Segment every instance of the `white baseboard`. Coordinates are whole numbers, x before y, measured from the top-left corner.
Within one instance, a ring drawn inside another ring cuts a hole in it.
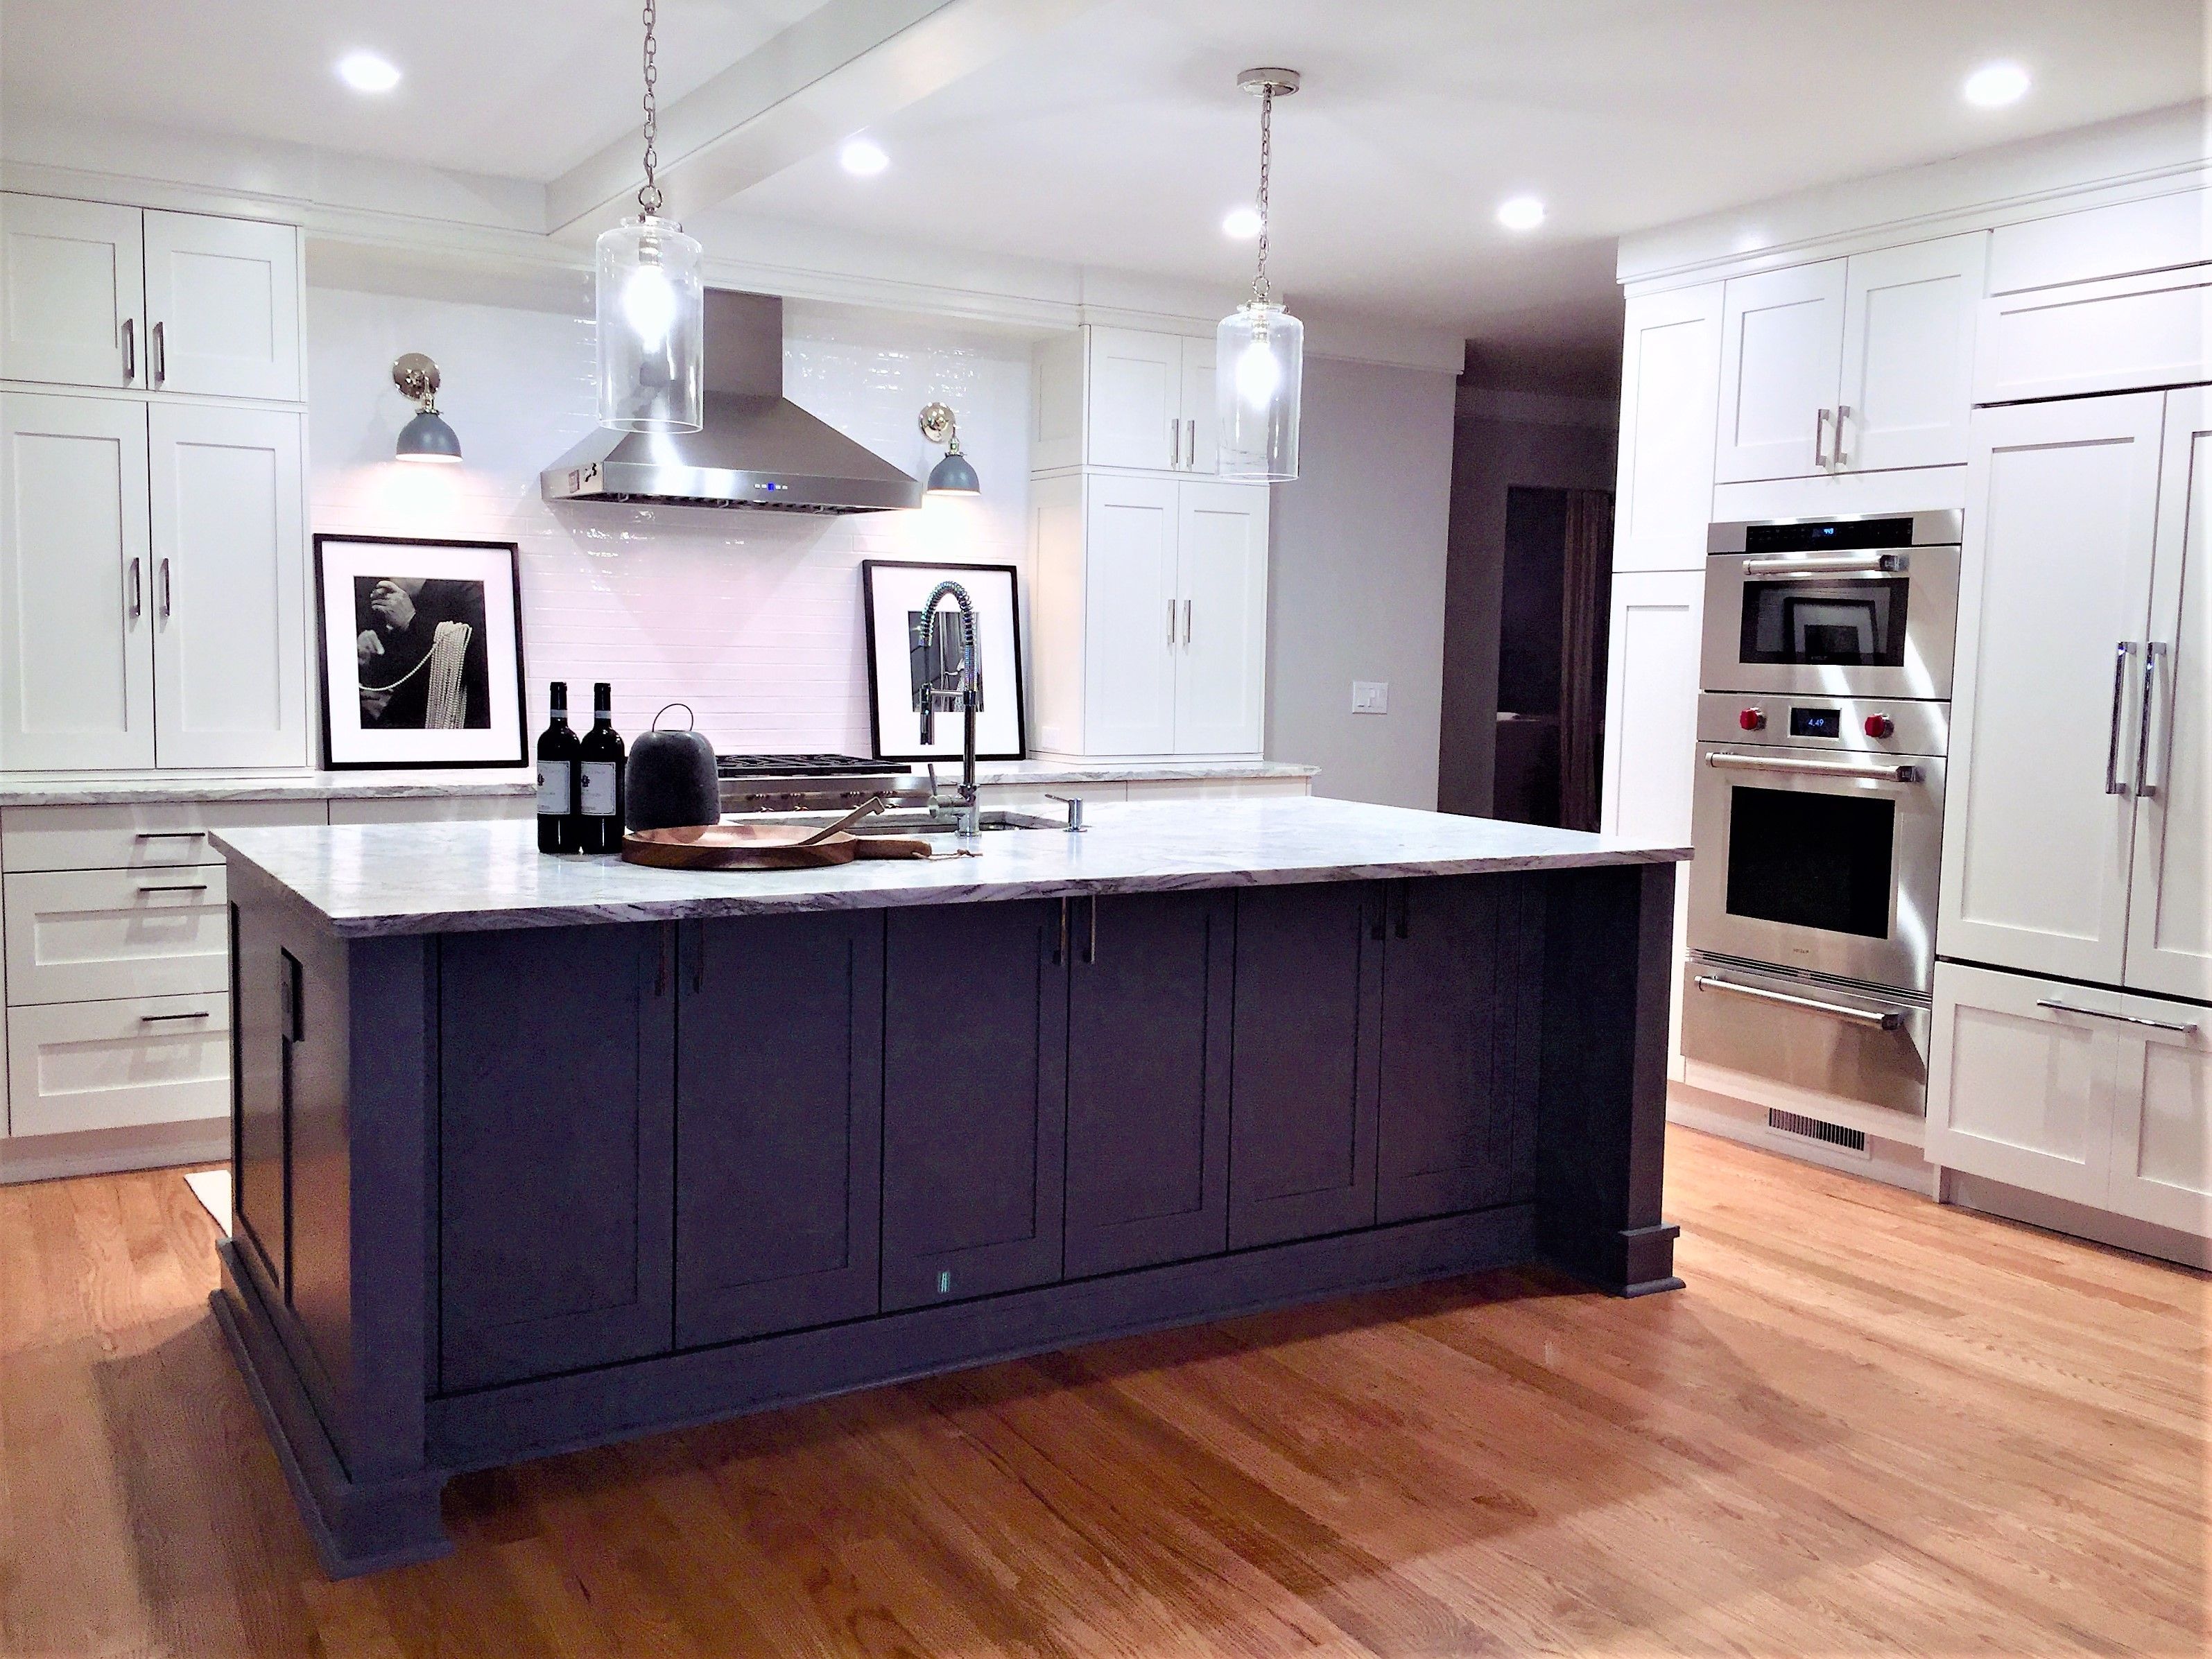
[[[230,1155],[230,1122],[227,1117],[187,1122],[48,1135],[0,1138],[0,1185],[187,1164],[227,1162]]]

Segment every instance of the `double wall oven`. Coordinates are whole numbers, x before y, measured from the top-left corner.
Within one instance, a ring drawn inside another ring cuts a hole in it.
[[[1821,520],[1714,525],[1709,544],[1698,721],[1682,1042],[1685,1056],[1831,1097],[1917,1115],[1924,1111],[1931,969],[1960,571],[1960,514],[1942,512]]]

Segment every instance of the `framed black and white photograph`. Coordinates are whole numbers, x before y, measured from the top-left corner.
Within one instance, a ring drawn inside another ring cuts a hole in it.
[[[334,769],[520,767],[527,757],[517,544],[506,543],[319,534],[314,538],[319,647],[324,671],[324,757]]]
[[[905,762],[958,760],[963,750],[963,717],[957,712],[938,714],[934,741],[924,745],[919,734],[922,687],[932,681],[948,685],[957,671],[957,606],[948,598],[939,608],[946,620],[925,631],[921,627],[923,605],[940,580],[955,580],[967,592],[975,612],[980,697],[977,720],[978,758],[1007,760],[1026,758],[1017,573],[1012,566],[866,561],[862,563],[873,751],[877,758]]]

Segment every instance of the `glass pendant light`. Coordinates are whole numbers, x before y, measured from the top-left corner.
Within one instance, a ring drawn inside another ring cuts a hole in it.
[[[644,0],[644,181],[638,192],[639,217],[627,218],[597,238],[596,299],[600,426],[639,432],[696,432],[702,427],[703,301],[701,277],[702,246],[674,222],[659,217],[664,198],[657,183],[656,0]]]
[[[1241,72],[1238,88],[1261,99],[1260,182],[1255,204],[1259,222],[1256,270],[1250,299],[1218,325],[1216,361],[1218,475],[1225,478],[1274,483],[1292,481],[1297,477],[1304,325],[1272,297],[1267,270],[1272,138],[1272,106],[1276,96],[1294,94],[1301,82],[1297,70],[1262,67]]]

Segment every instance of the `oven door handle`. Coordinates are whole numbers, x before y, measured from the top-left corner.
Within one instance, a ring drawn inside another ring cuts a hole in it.
[[[1878,763],[1744,755],[1717,750],[1706,756],[1707,764],[1712,768],[1913,784],[1924,781],[1922,768],[1908,763]]]
[[[1746,557],[1742,568],[1746,576],[1771,580],[1817,580],[1839,575],[1895,574],[1899,568],[1899,556],[1894,553],[1884,552],[1806,557],[1762,556]]]
[[[1714,976],[1700,975],[1692,980],[1698,989],[1720,990],[1753,999],[1814,1011],[1885,1031],[1899,1030],[1903,1024],[1903,1015],[1893,1011],[1871,1011],[1798,995],[1737,983]]]

